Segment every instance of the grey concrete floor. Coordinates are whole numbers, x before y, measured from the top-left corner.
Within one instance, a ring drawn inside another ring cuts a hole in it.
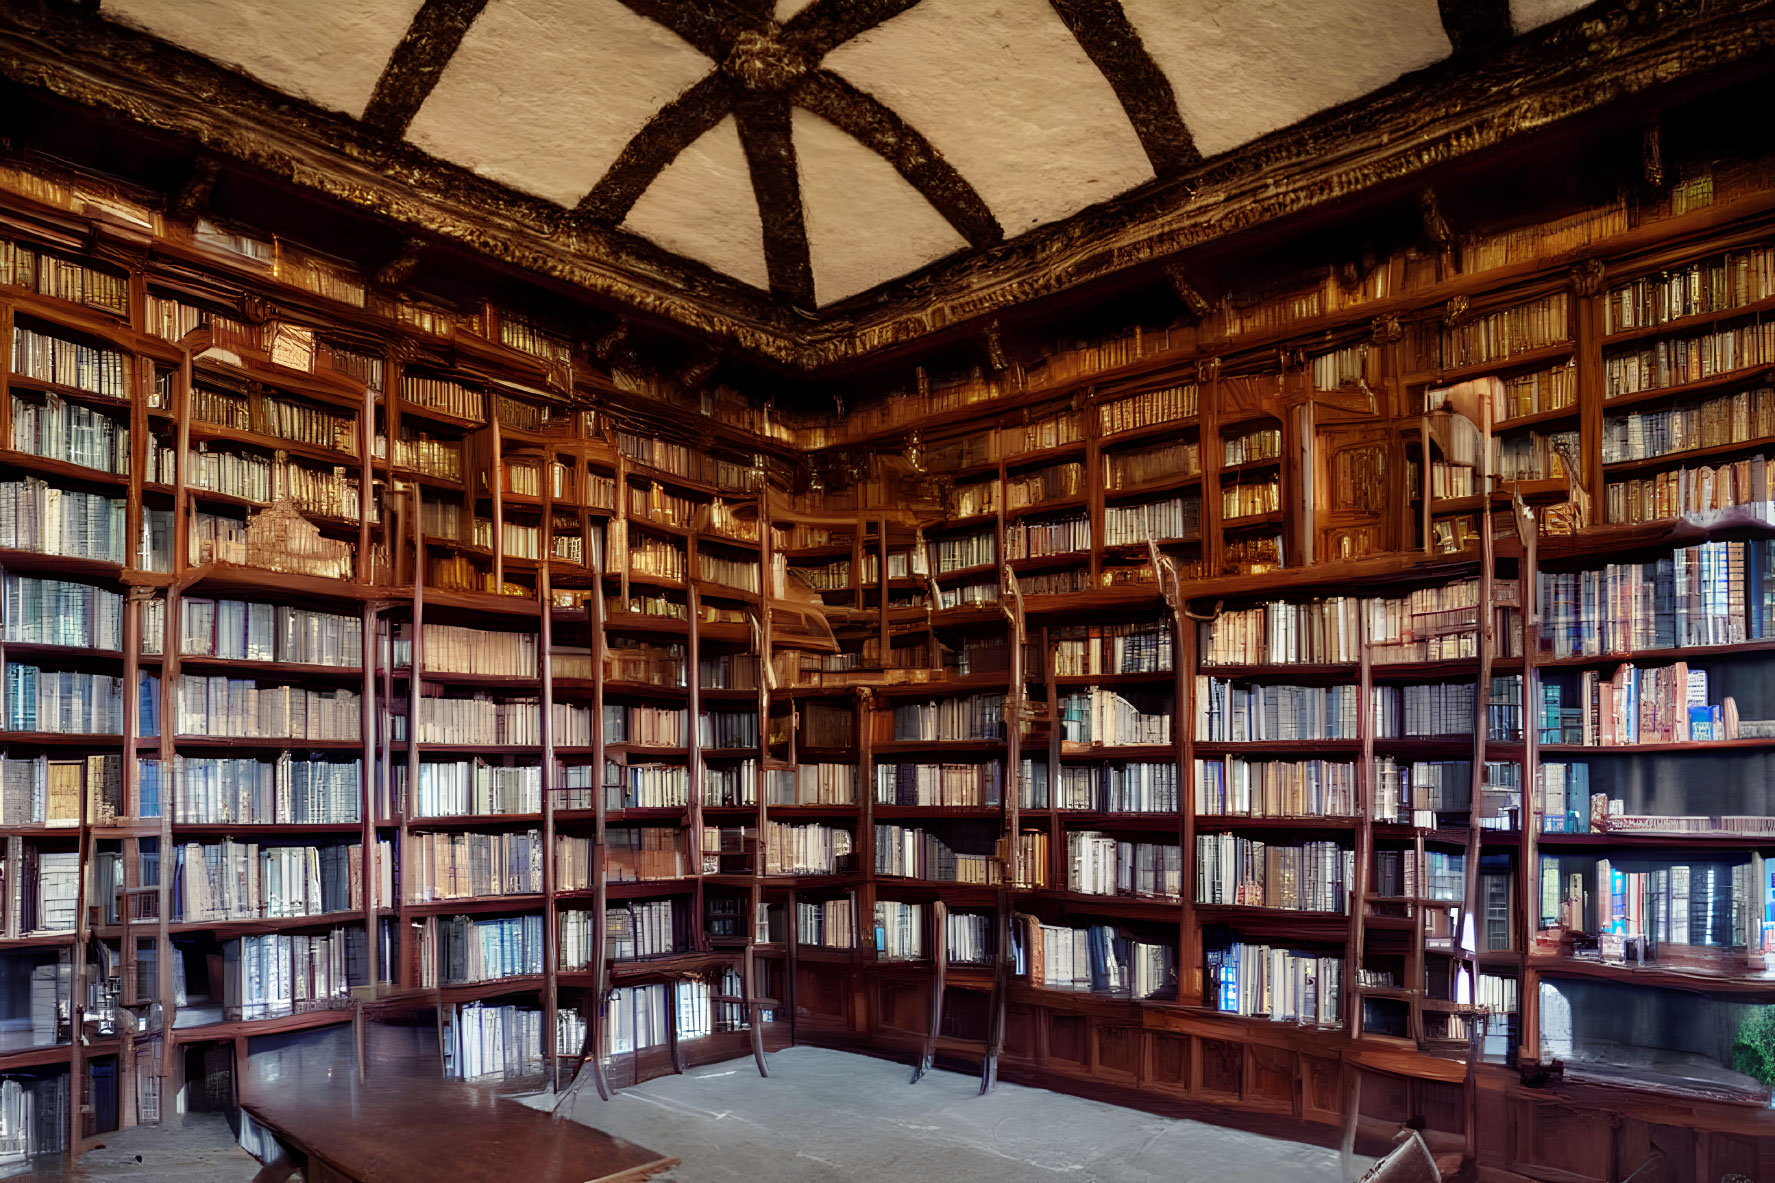
[[[104,1147],[83,1154],[67,1177],[71,1183],[109,1183],[114,1180],[135,1183],[248,1183],[260,1169],[260,1164],[239,1147],[227,1120],[221,1114],[194,1114],[172,1118],[162,1126],[137,1127],[103,1135]],[[58,1178],[52,1167],[50,1173],[29,1178]]]
[[[760,1079],[749,1058],[651,1080],[603,1102],[588,1085],[575,1099],[574,1118],[683,1161],[659,1183],[823,1183],[834,1180],[892,1183],[962,1180],[979,1183],[1341,1183],[1338,1152],[1187,1120],[1172,1119],[1035,1088],[1002,1083],[989,1097],[977,1096],[978,1077],[939,1071],[909,1086],[909,1068],[889,1061],[823,1049],[796,1047],[769,1055],[770,1079]],[[547,1108],[553,1097],[523,1097],[524,1103]]]

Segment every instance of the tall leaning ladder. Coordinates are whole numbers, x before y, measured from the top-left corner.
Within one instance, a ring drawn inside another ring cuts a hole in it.
[[[1012,910],[1012,889],[1019,877],[1021,733],[1026,716],[1025,645],[1025,612],[1023,598],[1015,573],[1007,562],[1002,565],[1001,605],[1010,624],[1009,685],[1004,704],[1005,748],[1001,793],[1004,825],[1000,846],[996,920],[997,939],[986,1052],[982,1063],[980,1095],[988,1094],[997,1084],[998,1064],[1005,1043],[1006,1009],[1013,967],[1014,918]],[[938,931],[935,940],[944,941],[947,934]],[[933,1018],[941,1017],[933,1007]]]

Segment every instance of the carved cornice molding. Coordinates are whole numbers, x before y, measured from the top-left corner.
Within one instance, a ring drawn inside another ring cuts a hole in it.
[[[809,373],[917,341],[1083,284],[1160,264],[1206,243],[1344,201],[1628,98],[1727,71],[1775,50],[1775,0],[1724,5],[1701,0],[1621,0],[1489,52],[1461,58],[1076,215],[988,249],[965,254],[811,315],[797,312],[743,285],[544,201],[513,192],[350,120],[301,103],[153,38],[60,7],[0,6],[0,78],[192,143],[199,150],[386,221],[408,236],[446,243],[537,276],[558,290],[710,338],[767,361]]]

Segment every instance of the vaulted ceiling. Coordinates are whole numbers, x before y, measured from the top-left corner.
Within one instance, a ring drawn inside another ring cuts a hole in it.
[[[178,46],[510,190],[555,205],[578,224],[621,230],[801,308],[826,306],[960,252],[989,247],[1230,151],[1453,56],[1498,44],[1585,6],[1582,0],[305,0],[101,0],[100,15]]]

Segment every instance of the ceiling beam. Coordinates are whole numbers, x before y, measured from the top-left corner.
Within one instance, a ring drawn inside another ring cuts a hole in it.
[[[733,111],[733,97],[724,75],[714,71],[657,112],[625,146],[593,188],[576,206],[580,215],[611,226],[621,223],[648,187],[679,154]]]
[[[1117,0],[1049,0],[1052,7],[1089,58],[1111,86],[1136,133],[1156,175],[1161,178],[1178,174],[1202,160],[1182,116],[1169,80],[1150,55]]]
[[[386,135],[401,137],[430,93],[434,89],[466,33],[488,0],[425,0],[390,57],[362,116],[364,123]]]
[[[983,198],[920,132],[900,118],[893,110],[829,70],[819,70],[805,78],[790,95],[795,104],[827,120],[892,164],[904,179],[926,199],[973,249],[994,246],[1005,238],[1002,227]]]
[[[753,95],[740,100],[735,109],[739,135],[751,176],[763,231],[764,253],[771,294],[787,301],[793,306],[809,310],[815,307],[815,291],[792,134],[790,105],[783,97],[772,95]]]
[[[1775,0],[1608,1],[1470,60],[1457,59],[1112,200],[984,251],[954,257],[805,317],[745,286],[623,233],[569,219],[559,206],[503,187],[139,32],[58,6],[0,5],[0,74],[22,102],[33,92],[87,109],[92,116],[172,139],[254,173],[385,222],[394,232],[459,247],[605,308],[638,309],[668,328],[711,339],[787,368],[810,371],[851,363],[1086,284],[1151,270],[1210,242],[1333,208],[1564,122],[1634,100],[1636,109],[1764,74],[1775,51]]]

